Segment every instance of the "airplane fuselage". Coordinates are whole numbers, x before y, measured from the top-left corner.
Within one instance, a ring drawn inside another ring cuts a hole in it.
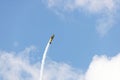
[[[53,34],[50,38],[50,45],[52,43],[52,39],[53,40],[55,35]]]

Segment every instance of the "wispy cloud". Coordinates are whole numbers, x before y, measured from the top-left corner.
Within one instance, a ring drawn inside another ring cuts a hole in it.
[[[114,16],[112,15],[106,15],[104,18],[104,15],[101,19],[97,20],[97,22],[96,27],[97,25],[96,29],[98,33],[99,33],[101,37],[103,37],[113,28],[115,21]]]
[[[58,13],[62,13],[64,14],[66,12],[72,12],[77,10],[78,11],[82,11],[88,14],[96,15],[100,18],[96,19],[96,24],[98,33],[102,36],[103,36],[108,33],[111,28],[112,28],[115,21],[114,17],[116,14],[118,7],[119,9],[120,1],[118,0],[45,0],[47,4],[48,8],[52,9],[55,13],[60,14]],[[99,17],[100,16],[102,17]]]
[[[18,54],[14,52],[10,52],[0,51],[0,76],[2,79],[3,80],[37,80],[39,77],[39,71],[36,65],[35,64],[33,65],[29,63],[29,59],[27,57],[29,56],[28,51],[30,53],[29,51],[34,49],[33,48],[29,47],[31,48],[28,48],[21,52],[26,52],[24,53],[26,56],[16,55]],[[23,55],[23,53],[21,54]],[[27,53],[28,55],[26,55]]]
[[[18,47],[19,46],[19,42],[15,41],[13,44],[14,47]]]
[[[12,52],[0,51],[0,79],[5,80],[39,80],[40,74],[40,61],[38,61],[33,64],[31,64],[30,59],[31,55],[30,57],[31,52],[35,50],[35,47],[33,46],[31,46],[22,51],[18,53],[14,52]],[[73,71],[75,70],[70,66],[64,63],[58,63],[53,61],[49,61],[45,66],[44,76],[44,80],[71,80],[69,79],[73,80],[77,80],[77,75],[78,77],[77,71]]]
[[[53,61],[47,61],[45,67],[44,73],[43,80],[120,80],[120,75],[119,77],[120,71],[120,54],[117,55],[113,57],[108,57],[104,55],[100,56],[94,56],[93,59],[90,64],[89,67],[83,75],[83,72],[82,74],[80,69],[76,69],[65,63],[60,63]],[[31,51],[35,51],[34,50],[32,47],[28,47],[23,51],[20,52],[24,52],[25,55],[26,53],[29,55],[24,56],[18,55],[18,53],[12,52],[0,51],[0,79],[3,80],[39,80],[40,68],[40,61],[38,61],[33,64],[30,63],[30,59],[26,58],[27,57],[30,55]],[[21,54],[23,55],[23,53]]]

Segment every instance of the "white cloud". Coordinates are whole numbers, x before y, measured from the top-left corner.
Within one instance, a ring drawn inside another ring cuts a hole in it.
[[[3,79],[1,80],[37,80],[39,76],[39,73],[37,67],[35,65],[31,65],[28,60],[28,58],[26,58],[27,56],[25,58],[25,55],[23,60],[23,57],[19,56],[17,56],[15,52],[10,52],[0,51],[0,75]]]
[[[59,63],[55,62],[51,61],[53,62],[50,61],[48,65],[46,65],[45,72],[45,77],[44,75],[45,80],[78,80],[79,78],[80,72],[77,70],[76,70],[69,65],[65,63]]]
[[[94,57],[92,62],[91,63],[87,72],[85,76],[85,80],[120,80],[120,75],[119,77],[120,73],[120,54],[114,57],[110,58],[106,56],[96,56]]]
[[[37,63],[31,64],[30,61],[30,57],[31,51],[34,51],[34,49],[37,49],[33,46],[31,46],[22,51],[17,53],[13,52],[0,51],[0,80],[2,77],[2,80],[39,80],[40,72],[40,61],[35,62]],[[76,71],[70,66],[64,63],[58,63],[53,61],[49,61],[45,66],[44,76],[44,80],[77,80],[77,75],[78,77],[77,71]],[[35,59],[35,56],[34,57]]]
[[[100,56],[94,56],[92,61],[91,62],[89,67],[84,74],[82,73],[81,73],[80,69],[76,69],[65,63],[60,63],[53,61],[47,61],[45,65],[44,75],[43,80],[120,80],[120,75],[119,77],[120,71],[120,54],[117,55],[113,57],[108,57],[104,55]],[[24,57],[24,59],[23,59],[23,56],[17,54],[19,53],[12,52],[0,51],[0,79],[3,80],[39,80],[40,68],[40,61],[37,62],[33,64],[31,64],[29,59],[27,57],[26,59],[27,55],[25,56]],[[34,49],[30,47],[26,49],[28,49],[31,51]],[[23,54],[25,54],[29,51],[25,51],[25,50],[21,52],[26,52]],[[29,57],[29,54],[27,53],[28,54]]]
[[[119,8],[120,2],[119,0],[45,0],[48,6],[48,7],[54,11],[56,11],[54,12],[58,14],[61,13],[59,14],[63,13],[64,15],[64,12],[70,12],[78,10],[76,11],[82,11],[86,13],[92,15],[90,14],[94,15],[94,14],[98,16],[98,17],[100,18],[96,19],[96,24],[98,33],[103,36],[109,32],[109,31],[113,26],[113,24],[115,21],[114,17],[116,14],[117,9]],[[100,15],[101,17],[99,17]],[[107,22],[104,22],[105,21]]]

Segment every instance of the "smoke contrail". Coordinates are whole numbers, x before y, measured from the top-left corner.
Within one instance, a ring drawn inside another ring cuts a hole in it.
[[[50,43],[48,42],[44,52],[43,55],[42,62],[41,63],[40,76],[40,80],[42,80],[43,76],[43,73],[45,61],[47,52],[49,48]]]
[[[43,73],[45,61],[47,52],[49,48],[50,44],[51,44],[54,37],[54,33],[50,38],[50,39],[47,44],[47,45],[43,54],[43,56],[41,64],[40,75],[40,80],[44,79],[43,78]]]

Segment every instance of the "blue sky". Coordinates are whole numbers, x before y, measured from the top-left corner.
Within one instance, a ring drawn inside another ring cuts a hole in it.
[[[120,51],[120,29],[119,25],[120,25],[119,21],[120,21],[119,1],[117,0],[106,0],[106,2],[93,0],[93,2],[89,0],[89,6],[85,1],[81,0],[72,0],[74,1],[66,0],[67,1],[61,0],[47,0],[43,1],[39,0],[19,0],[21,1],[14,0],[8,1],[10,0],[0,0],[0,50],[9,52],[13,51],[17,53],[21,51],[30,46],[33,45],[37,48],[36,54],[31,54],[34,56],[31,56],[37,60],[41,60],[44,49],[49,39],[52,34],[55,34],[55,38],[50,48],[48,53],[47,58],[56,62],[63,62],[68,64],[76,68],[82,69],[83,72],[85,72],[89,66],[90,62],[91,62],[94,55],[106,55],[111,57],[117,55]]]

